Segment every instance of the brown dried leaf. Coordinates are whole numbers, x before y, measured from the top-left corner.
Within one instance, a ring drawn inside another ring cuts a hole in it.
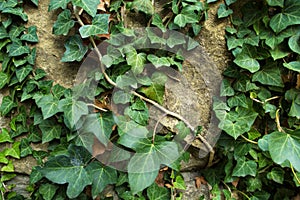
[[[236,188],[239,182],[239,179],[237,179],[231,182],[234,187]]]
[[[156,182],[158,186],[163,187],[164,187],[164,184],[165,182],[163,178],[164,178],[164,171],[159,171],[159,172],[155,180],[155,182]]]
[[[195,180],[195,184],[197,189],[199,189],[203,183],[204,184],[205,184],[206,186],[207,182],[203,176],[200,177],[196,177]]]

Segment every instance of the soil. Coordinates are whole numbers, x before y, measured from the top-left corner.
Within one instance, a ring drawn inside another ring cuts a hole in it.
[[[189,62],[185,62],[183,74],[184,78],[190,83],[188,92],[182,88],[173,88],[170,85],[170,89],[165,99],[167,108],[178,112],[194,123],[194,125],[199,124],[203,126],[206,139],[214,146],[217,138],[210,130],[210,126],[212,118],[211,111],[212,99],[213,93],[211,89],[215,90],[217,83],[222,80],[214,80],[214,78],[221,79],[221,73],[227,67],[230,57],[227,51],[225,37],[225,27],[229,24],[229,20],[221,20],[217,19],[217,11],[219,3],[210,4],[208,16],[200,33],[195,39],[200,43],[202,55],[199,55],[201,62],[194,63],[200,59]],[[60,60],[65,50],[64,45],[65,37],[61,36],[56,36],[52,34],[52,27],[57,17],[58,12],[48,12],[48,7],[50,0],[39,1],[39,5],[37,9],[30,4],[25,6],[25,10],[29,18],[27,26],[36,25],[39,42],[36,46],[37,50],[36,67],[44,69],[47,73],[49,78],[65,87],[71,87],[74,83],[79,64],[62,63]],[[184,193],[184,199],[196,199],[195,195],[203,194],[207,198],[208,188],[200,189],[196,188],[194,179],[199,169],[205,167],[208,158],[203,159],[207,154],[201,156],[196,154],[189,163],[183,164],[184,176],[186,183],[188,189]],[[22,159],[16,167],[16,173],[24,174],[28,174],[30,167],[36,164],[34,160],[28,159],[26,161]],[[200,140],[192,142],[195,149],[203,149],[203,143]],[[28,181],[28,177],[24,176],[24,178],[16,179],[15,185],[25,185],[23,181]],[[136,20],[136,16],[129,15],[128,25],[137,24],[129,21]],[[0,126],[4,127],[7,122],[5,118],[0,118]],[[25,187],[14,188],[24,193]],[[165,125],[170,122],[165,121]],[[176,95],[182,93],[179,97]]]

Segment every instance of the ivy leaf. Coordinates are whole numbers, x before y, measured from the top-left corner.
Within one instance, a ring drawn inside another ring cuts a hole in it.
[[[0,25],[0,39],[3,39],[9,37],[8,32],[7,34],[6,28],[2,25]]]
[[[234,63],[235,63],[242,68],[249,70],[252,74],[253,73],[259,70],[260,69],[260,65],[258,61],[253,58],[252,59],[249,55],[241,53],[241,54],[238,55],[234,61]]]
[[[277,46],[273,49],[269,50],[270,53],[274,61],[275,60],[280,59],[285,57],[290,54],[290,51],[287,49],[282,45],[279,45]]]
[[[93,18],[92,23],[92,25],[85,25],[81,27],[80,27],[79,31],[82,38],[87,38],[87,37],[99,34],[108,34],[108,32],[109,16],[111,15],[107,14],[98,14]]]
[[[136,51],[131,51],[127,53],[126,54],[126,58],[127,64],[131,66],[131,69],[135,75],[142,73],[144,69],[144,64],[146,60],[146,54],[144,53],[136,53]]]
[[[60,138],[62,126],[58,124],[54,121],[50,119],[46,119],[48,120],[44,120],[38,125],[42,132],[42,143],[44,143],[52,141],[54,139],[58,139]]]
[[[92,184],[92,179],[85,169],[85,166],[91,157],[88,151],[83,147],[78,147],[71,144],[68,149],[70,156],[61,155],[54,157],[46,162],[43,168],[38,169],[39,173],[40,171],[44,177],[53,182],[59,184],[63,184],[68,183],[67,192],[67,196],[70,198],[74,198],[78,196],[83,190],[86,186]],[[73,154],[76,153],[76,155]]]
[[[147,195],[149,199],[150,200],[168,200],[172,197],[170,197],[170,193],[168,189],[164,187],[160,187],[155,183],[154,183],[149,187],[147,189]]]
[[[48,200],[54,199],[53,198],[56,192],[59,187],[57,185],[46,183],[47,184],[42,184],[39,188],[39,192],[43,197],[43,199]]]
[[[38,37],[36,33],[36,29],[37,30],[36,26],[30,26],[27,31],[27,34],[22,35],[20,39],[23,40],[30,42],[38,42]]]
[[[258,114],[252,110],[241,107],[236,107],[235,111],[231,111],[227,113],[223,117],[222,121],[220,122],[219,127],[220,128],[230,135],[236,139],[237,138],[244,133],[249,131],[255,120]]]
[[[76,60],[77,61],[81,61],[88,49],[88,47],[83,45],[82,41],[79,35],[77,35],[69,37],[65,44],[66,51],[65,52],[61,60],[63,62],[72,62]]]
[[[58,105],[58,109],[64,112],[65,125],[66,124],[71,130],[79,120],[82,117],[80,116],[87,115],[88,113],[88,107],[85,102],[79,101],[77,101],[70,97],[69,97],[59,101]]]
[[[156,26],[162,30],[162,32],[166,32],[166,28],[163,24],[161,17],[157,14],[155,14],[153,15],[152,24]]]
[[[108,184],[115,184],[117,181],[117,173],[115,169],[110,168],[106,166],[102,166],[99,162],[95,162],[95,161],[88,165],[86,169],[92,179],[92,198],[95,199],[103,190]]]
[[[17,68],[16,73],[17,78],[19,82],[21,82],[30,74],[33,69],[31,65],[26,65],[26,66],[19,68]]]
[[[19,56],[21,55],[30,53],[30,50],[28,46],[23,46],[22,43],[13,42],[9,47],[9,55],[10,57]]]
[[[157,55],[149,54],[147,57],[148,60],[157,68],[164,66],[170,66],[170,62],[169,62],[168,58],[164,57],[160,57],[162,58],[155,56]]]
[[[267,175],[267,178],[270,180],[272,180],[278,183],[283,184],[284,178],[284,172],[285,174],[284,170],[278,167],[273,168]]]
[[[146,29],[147,35],[152,45],[153,44],[159,44],[164,45],[166,43],[166,39],[159,36],[155,34],[152,30],[152,29],[147,27]]]
[[[88,114],[81,129],[80,130],[81,133],[89,132],[94,134],[102,144],[106,146],[108,144],[110,136],[112,132],[112,128],[114,124],[114,121],[112,117],[112,113],[107,112],[109,113],[104,113],[100,115],[99,113],[95,114]]]
[[[67,5],[71,0],[61,0],[59,1],[55,0],[51,0],[49,4],[48,11],[57,10],[55,9],[62,8],[64,10],[66,9]]]
[[[225,4],[220,4],[219,8],[218,9],[218,18],[223,18],[228,16],[232,14],[233,12],[233,10],[229,9],[228,10]]]
[[[100,2],[99,0],[72,0],[72,3],[76,6],[78,6],[84,9],[87,13],[93,17],[95,17],[95,16],[97,12],[98,4],[99,6]]]
[[[41,97],[38,101],[36,99],[36,104],[37,104],[39,108],[41,108],[43,116],[43,119],[46,119],[54,115],[58,112],[59,112],[58,105],[58,99],[53,96],[54,95],[48,94],[50,95],[45,95]]]
[[[165,86],[160,84],[154,84],[156,83],[152,84],[148,87],[143,87],[138,90],[143,93],[149,98],[156,101],[161,105],[163,104],[163,99],[165,91]]]
[[[14,142],[12,146],[12,148],[6,148],[4,151],[5,156],[10,156],[17,159],[20,159],[20,150],[19,145],[20,147],[20,142],[18,141],[19,142]]]
[[[292,51],[297,53],[300,54],[300,34],[293,36],[289,38],[288,44],[290,48]]]
[[[289,69],[300,73],[300,61],[294,61],[287,63],[283,63],[283,66]]]
[[[185,27],[187,23],[196,23],[200,20],[198,19],[199,17],[195,13],[191,12],[183,12],[179,14],[174,18],[174,23],[178,25],[178,26],[182,28],[183,27]]]
[[[278,164],[281,164],[287,160],[288,160],[297,171],[300,171],[300,162],[299,158],[300,154],[300,143],[299,130],[289,133],[284,133],[276,131],[270,134],[268,141],[270,154],[273,161]]]
[[[20,147],[20,156],[22,157],[26,157],[28,155],[32,154],[32,146],[31,148],[29,140],[28,138],[24,138],[21,140]]]
[[[187,43],[187,42],[183,35],[176,32],[171,32],[171,33],[167,40],[167,45],[171,48],[175,47],[174,46]]]
[[[122,90],[119,90],[113,93],[113,102],[116,104],[125,104],[130,102],[131,98],[132,95],[129,93]]]
[[[74,26],[75,22],[75,21],[71,19],[71,14],[70,10],[65,10],[59,14],[57,19],[53,26],[53,31],[55,35],[66,35],[68,34],[70,29]]]
[[[8,7],[4,9],[3,8],[2,13],[7,13],[15,15],[21,17],[22,20],[26,22],[27,22],[28,18],[28,17],[24,12],[23,8],[19,7],[14,8],[10,7]]]
[[[257,81],[263,84],[268,85],[274,86],[283,87],[284,85],[282,80],[280,71],[278,67],[267,67],[255,73],[252,78],[252,81]]]
[[[237,163],[237,164],[234,168],[232,174],[234,176],[240,177],[244,177],[248,175],[255,177],[254,176],[256,175],[257,171],[257,164],[252,160],[248,161],[247,162],[245,157],[241,157],[243,158],[238,158]]]
[[[6,128],[2,128],[0,135],[0,143],[9,142],[13,142],[13,140],[12,140],[10,135],[9,134],[8,130]]]
[[[284,7],[284,0],[266,0],[269,6],[275,6]]]
[[[291,25],[300,24],[300,2],[296,0],[286,0],[285,3],[284,7],[282,10],[282,12],[277,14],[271,18],[270,23],[270,27],[277,33],[281,32],[283,30],[287,27]]]
[[[129,88],[127,87],[137,88],[137,81],[133,74],[129,72],[123,75],[118,76],[116,80],[116,83],[118,87],[125,90]]]
[[[17,107],[17,103],[12,100],[11,97],[7,96],[5,96],[4,98],[3,96],[2,103],[0,109],[1,114],[4,116],[8,114],[14,107]]]
[[[38,6],[38,0],[31,0],[32,3],[36,6]]]
[[[9,78],[7,74],[3,72],[0,72],[0,89],[1,89],[8,83],[9,79]]]
[[[161,164],[165,164],[170,165],[178,158],[179,154],[176,143],[172,142],[162,142],[161,144],[155,145],[150,144],[148,145],[144,144],[145,148],[142,153],[136,153],[130,160],[128,166],[128,175],[130,187],[134,194],[140,191],[151,185],[154,181],[158,173]]]
[[[225,79],[223,79],[221,84],[221,88],[220,91],[221,89],[220,95],[223,96],[233,96],[234,94],[235,93],[233,88],[232,88],[230,83],[229,80]]]
[[[148,14],[150,15],[154,14],[154,6],[152,4],[151,0],[135,0],[132,2],[132,6],[131,8],[136,10],[139,11],[146,13],[144,14]]]

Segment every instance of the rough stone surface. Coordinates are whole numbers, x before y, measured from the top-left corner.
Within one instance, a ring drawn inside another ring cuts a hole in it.
[[[72,63],[70,64],[61,62],[60,60],[65,50],[64,46],[65,38],[67,37],[61,36],[57,36],[52,33],[52,27],[60,11],[54,11],[48,12],[48,6],[51,0],[44,0],[39,2],[38,8],[34,8],[31,4],[25,5],[24,9],[28,16],[28,27],[33,25],[37,27],[37,34],[39,38],[39,42],[36,46],[37,49],[36,66],[45,70],[48,74],[48,78],[55,81],[55,83],[58,83],[65,87],[71,87],[73,84],[79,65],[80,64]]]

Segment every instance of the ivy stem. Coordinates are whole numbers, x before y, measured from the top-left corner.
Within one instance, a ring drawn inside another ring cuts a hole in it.
[[[88,103],[85,105],[90,106],[102,111],[107,112],[107,110],[96,105],[94,104]]]
[[[194,128],[185,118],[178,114],[167,109],[160,105],[156,102],[143,96],[138,93],[134,91],[131,91],[131,94],[151,104],[163,112],[167,115],[171,116],[179,120],[184,122],[191,130],[192,132],[196,132]],[[89,39],[90,40],[95,51],[98,57],[98,59],[100,64],[100,68],[101,72],[104,76],[108,83],[115,87],[118,87],[116,83],[110,78],[106,72],[104,67],[101,61],[102,59],[102,55],[97,46],[92,36],[90,36]],[[214,151],[212,147],[205,138],[200,135],[198,135],[198,136],[210,152],[214,153]],[[74,6],[74,13],[75,17],[80,25],[83,26],[84,26],[84,24],[79,15],[77,11],[76,6]],[[181,2],[181,1],[182,0],[178,1]]]
[[[251,140],[242,135],[241,136],[242,138],[248,142],[253,143],[251,144],[256,144],[257,146],[258,142]]]
[[[278,131],[281,132],[285,133],[285,132],[282,128],[280,124],[280,120],[279,113],[280,109],[277,109],[276,112],[276,118],[275,119]]]
[[[156,133],[157,128],[159,124],[163,119],[164,118],[168,115],[165,113],[157,120],[157,121],[154,128],[152,138],[152,144],[154,144]]]
[[[290,162],[290,167],[295,178],[300,185],[300,181],[294,169],[294,168]]]

